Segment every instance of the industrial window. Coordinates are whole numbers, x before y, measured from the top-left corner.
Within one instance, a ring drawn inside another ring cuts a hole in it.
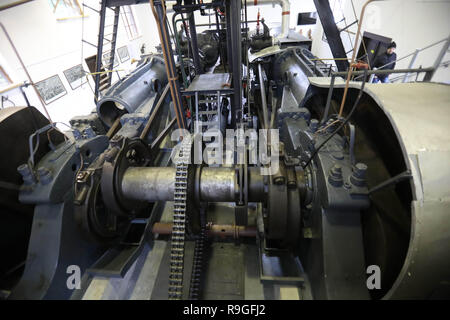
[[[122,21],[125,27],[129,40],[132,40],[138,37],[139,35],[135,19],[132,10],[130,6],[123,6],[121,9],[121,15]]]

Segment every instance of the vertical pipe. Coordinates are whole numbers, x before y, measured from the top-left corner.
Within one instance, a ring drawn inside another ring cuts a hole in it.
[[[28,107],[29,107],[31,106],[27,97],[23,89],[23,86],[21,86],[19,87],[22,95],[23,95],[24,99],[25,100]]]
[[[416,49],[414,53],[408,66],[408,69],[411,69],[413,66],[420,50],[418,49]],[[402,81],[402,83],[405,83],[407,80],[410,74],[411,73],[406,73]]]
[[[184,112],[182,105],[180,87],[176,70],[172,49],[170,43],[170,39],[167,25],[165,7],[161,0],[149,0],[152,10],[156,20],[165,62],[166,72],[168,77],[168,81],[170,85],[171,94],[177,119],[178,128],[182,129],[186,128]]]
[[[254,6],[268,4],[278,4],[281,6],[282,10],[281,15],[282,15],[281,22],[282,20],[281,30],[281,34],[277,36],[279,37],[277,38],[288,38],[289,34],[290,18],[290,1],[288,0],[245,0],[245,6],[249,5],[250,6]]]
[[[275,97],[274,98],[273,89],[272,92],[272,98],[271,105],[272,103],[271,115],[269,127],[269,129],[275,129],[274,126],[274,124],[276,112],[277,101]]]
[[[109,69],[112,70],[114,69],[114,62],[116,51],[115,53],[116,47],[117,33],[118,29],[120,10],[120,6],[116,6],[114,10],[114,16],[113,33],[113,37],[111,40],[111,49],[110,54]],[[110,73],[108,77],[108,82],[109,86],[111,85],[113,73]],[[117,72],[117,74],[120,80],[120,77]]]
[[[200,62],[198,45],[195,21],[194,12],[192,12],[189,17],[189,24],[191,43],[192,52],[194,63],[194,65],[196,69],[196,74],[202,74],[203,72]]]
[[[260,86],[261,98],[263,115],[264,129],[268,129],[269,124],[268,123],[267,103],[265,89],[263,74],[262,68],[260,62],[258,65],[258,69]]]
[[[449,48],[450,44],[450,36],[449,36],[446,41],[439,54],[437,57],[433,66],[433,70],[426,73],[424,79],[424,81],[431,81],[431,80],[434,75],[436,71],[439,67],[443,59]]]
[[[363,6],[361,12],[357,30],[356,35],[351,61],[347,76],[345,87],[341,104],[339,112],[339,117],[342,116],[343,110],[345,103],[347,95],[349,84],[350,79],[351,77],[353,65],[355,61],[357,45],[358,45],[359,37],[361,28],[363,21],[365,10],[368,4],[375,0],[368,0]]]
[[[328,117],[329,110],[332,96],[335,80],[336,75],[332,75],[331,80],[330,87],[328,93],[325,110],[323,116],[322,121],[321,119],[321,124],[325,123],[325,122]]]
[[[218,131],[221,132],[221,117],[220,100],[220,91],[217,91],[217,97],[216,95],[217,99],[217,113],[218,127]]]
[[[231,41],[228,45],[230,48],[229,52],[232,54],[232,71],[233,83],[232,118],[231,124],[234,129],[236,126],[236,119],[237,111],[241,109],[242,101],[242,65],[242,58],[241,49],[242,45],[241,40],[241,0],[227,0],[229,11],[226,12],[227,18],[229,15],[229,23],[226,27],[231,29],[230,36]]]
[[[198,97],[198,91],[196,91],[195,94],[195,106],[196,118],[195,129],[195,133],[198,133],[199,131],[199,113],[198,102],[199,104]]]
[[[106,0],[102,0],[101,3],[100,14],[99,31],[98,36],[97,51],[95,75],[95,104],[97,104],[98,100],[101,72],[100,74],[101,67],[101,63],[103,48],[104,30],[106,14]]]

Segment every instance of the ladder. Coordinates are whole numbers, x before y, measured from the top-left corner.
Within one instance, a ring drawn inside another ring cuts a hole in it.
[[[222,157],[222,153],[216,154],[215,150],[221,150],[222,143],[221,126],[222,117],[221,102],[221,94],[219,90],[216,94],[211,93],[203,94],[200,101],[199,96],[199,92],[195,92],[195,110],[194,133],[196,134],[200,133],[208,141],[212,141],[206,143],[206,159],[204,159],[207,163],[211,164],[209,159],[216,159],[221,162]],[[209,140],[213,137],[214,141]],[[206,131],[202,131],[205,127]],[[215,162],[215,160],[211,160],[211,161]]]
[[[297,52],[304,62],[309,69],[311,74],[307,75],[310,76],[317,76],[324,77],[329,76],[329,75],[332,70],[332,64],[328,64],[319,59],[311,53],[308,49],[304,48],[297,51]]]
[[[199,92],[195,92],[195,133],[201,132],[201,128],[206,127],[208,131],[214,129],[220,130],[221,112],[220,104],[221,98],[220,90],[216,92],[218,93],[212,94],[213,93],[202,94],[202,100],[199,100]],[[206,118],[206,121],[203,120]]]
[[[95,47],[97,50],[96,63],[94,77],[95,87],[94,94],[96,103],[98,100],[100,95],[106,91],[111,86],[112,80],[112,72],[114,68],[114,64],[116,57],[116,45],[118,28],[120,11],[120,6],[112,7],[107,6],[108,0],[102,0],[100,6],[100,11],[85,4],[83,6],[98,13],[100,18],[97,46],[83,39],[83,42]],[[109,53],[109,61],[102,62],[104,53]],[[107,10],[113,11],[113,15],[108,17]],[[113,21],[107,21],[111,17]]]

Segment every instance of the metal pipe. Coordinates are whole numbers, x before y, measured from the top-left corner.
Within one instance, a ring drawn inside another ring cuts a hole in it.
[[[412,177],[411,172],[408,170],[405,171],[395,176],[390,178],[379,184],[371,188],[368,193],[371,194],[382,189],[391,185],[407,179],[411,179]]]
[[[226,237],[231,237],[235,239],[242,237],[255,238],[257,234],[257,230],[256,227],[249,226],[227,225],[211,224],[207,224],[207,235],[210,237],[218,236],[223,238]],[[172,223],[164,223],[158,222],[153,225],[152,233],[157,234],[164,235],[168,235],[172,234]]]
[[[161,105],[162,105],[165,98],[169,90],[169,84],[167,84],[159,99],[146,124],[140,136],[140,139],[145,139],[145,138],[147,135],[152,123],[158,112]]]
[[[386,64],[378,68],[383,68],[395,62],[396,63],[397,63],[407,58],[416,54],[416,51],[413,52],[395,60],[396,61],[389,62]],[[450,36],[449,37],[442,39],[427,46],[419,49],[415,49],[417,50],[420,52],[421,52],[436,45],[442,43],[440,42],[448,41],[448,40]]]
[[[213,23],[208,23],[200,24],[196,24],[196,27],[206,27],[217,26],[217,21]],[[247,23],[255,23],[258,21],[256,20],[251,20],[247,21]],[[219,22],[218,24],[221,25],[226,25],[226,23],[224,22]]]
[[[382,74],[401,73],[405,73],[409,72],[412,73],[418,72],[416,73],[428,72],[434,70],[433,67],[428,67],[430,68],[425,68],[405,69],[384,70],[373,70],[359,71],[355,71],[351,74],[355,75],[359,75],[368,74],[366,75],[373,74]],[[332,75],[337,76],[342,76],[347,75],[347,72],[333,72]]]
[[[264,129],[268,129],[269,126],[268,119],[267,103],[265,90],[264,81],[261,64],[258,64],[259,81],[260,83],[261,100],[263,115]]]
[[[271,105],[271,115],[269,127],[271,129],[275,129],[274,126],[275,118],[276,114],[277,100],[272,90]]]
[[[332,94],[334,87],[335,80],[335,76],[334,74],[331,78],[330,88],[329,89],[326,104],[325,110],[321,121],[320,124],[322,124],[326,122],[328,118],[328,115],[331,102]]]
[[[106,134],[106,135],[109,139],[116,133],[119,128],[121,124],[120,121],[120,117],[118,117],[114,122],[112,126],[111,126]]]
[[[7,87],[4,89],[0,90],[0,94],[3,94],[10,91],[18,88],[24,85],[21,83],[13,85],[12,85],[8,87]]]
[[[290,1],[288,0],[246,0],[247,7],[248,6],[254,6],[268,4],[276,4],[280,5],[282,9],[282,14],[281,12],[282,18],[282,24],[281,29],[282,31],[280,35],[278,35],[278,38],[288,38],[289,34],[290,20]]]
[[[14,7],[19,5],[24,4],[28,2],[35,1],[33,0],[20,0],[18,1],[17,1],[7,4],[0,6],[0,11]]]
[[[194,14],[192,13],[189,17],[189,27],[191,44],[193,60],[194,60],[194,65],[196,70],[196,74],[198,75],[203,73],[202,70],[200,61],[198,45],[196,27]]]
[[[431,81],[432,78],[439,67],[442,61],[442,60],[448,51],[450,44],[450,36],[449,36],[446,41],[444,45],[438,55],[432,68],[433,70],[426,73],[425,78],[424,76],[424,81]]]
[[[363,6],[362,8],[357,31],[353,50],[352,57],[349,70],[348,71],[345,87],[341,104],[339,112],[339,117],[343,116],[342,115],[346,99],[350,80],[352,74],[353,66],[355,60],[357,47],[360,34],[360,31],[363,21],[365,10],[368,4],[374,1],[375,0],[368,0]],[[366,81],[365,79],[362,81]]]
[[[240,11],[241,13],[241,1],[227,1],[226,11],[227,21],[227,34],[229,34],[229,38],[227,43],[228,53],[227,59],[231,62],[232,77],[233,85],[233,96],[231,108],[232,117],[231,120],[231,126],[236,128],[237,115],[242,106],[242,98],[243,94],[242,89],[242,58],[241,20]]]
[[[181,129],[186,129],[186,121],[182,104],[180,91],[180,87],[174,61],[172,49],[170,43],[170,39],[166,19],[167,19],[165,3],[162,3],[161,0],[149,0],[150,5],[154,15],[157,25],[159,35],[161,42],[161,46],[165,62],[166,72],[170,86],[171,94],[174,105],[174,109],[176,114],[178,127]]]
[[[176,117],[174,117],[162,131],[154,140],[151,145],[151,149],[153,149],[157,147],[164,139],[167,135],[169,131],[174,125],[176,121]]]
[[[16,48],[6,29],[3,24],[3,23],[0,22],[0,26],[5,34],[11,46],[21,65],[25,73],[35,92],[38,97],[38,98],[41,103],[43,108],[50,123],[54,123],[53,122],[43,101],[38,91],[37,90],[31,77]]]
[[[97,44],[96,49],[97,47],[96,64],[95,71],[98,72],[101,70],[102,61],[104,32],[105,27],[106,13],[106,8],[107,1],[101,1],[100,14],[99,24],[99,28]],[[96,73],[94,83],[95,81],[95,85],[94,100],[96,104],[98,101],[100,90],[100,85],[101,75]]]
[[[413,57],[412,57],[408,67],[408,69],[411,69],[412,68],[414,64],[416,59],[419,52],[419,49],[416,49],[414,53]],[[408,73],[406,73],[403,78],[402,83],[405,83],[407,80],[410,74]]]

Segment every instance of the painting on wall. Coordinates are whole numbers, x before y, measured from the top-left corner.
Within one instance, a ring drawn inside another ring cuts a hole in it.
[[[63,72],[72,90],[74,90],[79,87],[83,84],[87,82],[87,78],[85,76],[85,72],[83,69],[81,64],[80,64],[66,70]]]
[[[45,104],[48,104],[53,102],[68,93],[67,92],[59,76],[55,75],[48,78],[35,83],[35,86]]]
[[[103,65],[105,69],[108,69],[111,56],[111,51],[104,53],[102,57],[103,59],[102,58]],[[118,57],[117,59],[117,54],[114,55],[114,60],[113,67],[117,67],[119,64]]]
[[[128,60],[130,59],[127,46],[124,46],[117,49],[117,50],[121,63],[123,63]]]

